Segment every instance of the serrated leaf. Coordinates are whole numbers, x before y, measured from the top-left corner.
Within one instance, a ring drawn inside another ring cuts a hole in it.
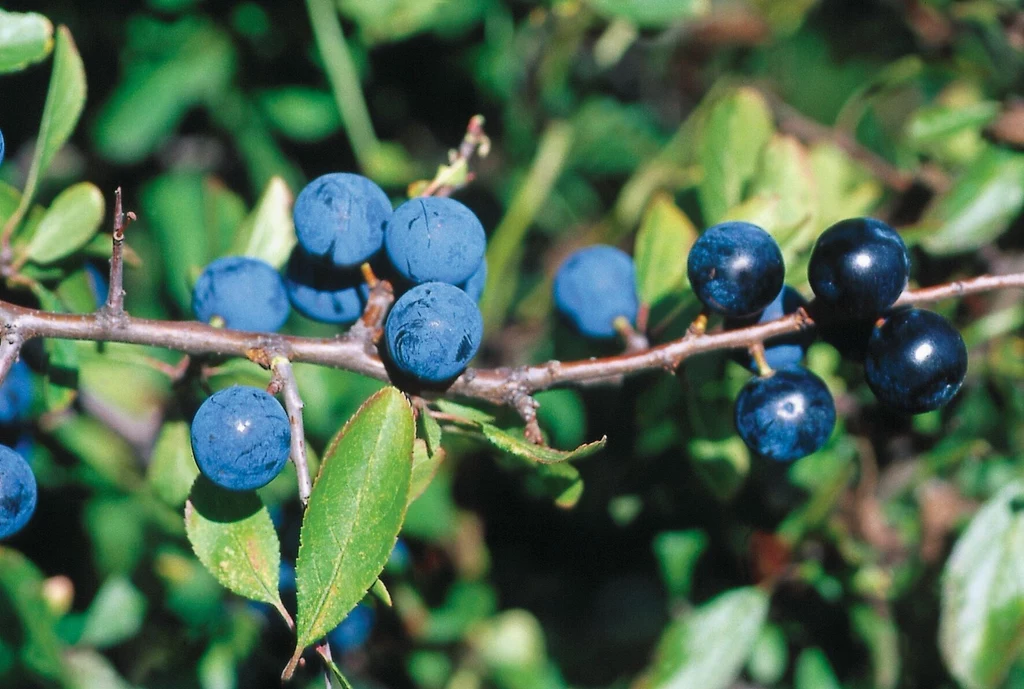
[[[18,71],[45,58],[53,48],[53,26],[49,19],[40,14],[9,12],[0,10],[0,73]]]
[[[203,476],[198,476],[185,507],[185,521],[186,531],[193,550],[205,568],[224,586],[238,595],[277,607],[287,619],[279,592],[280,544],[269,513],[256,493],[231,491],[218,487]]]
[[[1024,154],[991,146],[960,176],[949,190],[937,198],[925,213],[920,225],[932,231],[927,231],[920,242],[929,253],[944,255],[972,251],[988,244],[999,236],[1024,207]]]
[[[303,650],[333,629],[363,597],[382,571],[395,545],[406,511],[410,486],[415,428],[412,409],[404,394],[389,386],[371,396],[336,437],[324,455],[303,522],[297,564],[297,648],[285,676],[290,676]]]
[[[479,423],[493,423],[495,420],[495,416],[491,414],[467,405],[465,405],[445,399],[438,399],[434,403],[438,410],[450,415],[455,416],[467,421]]]
[[[445,450],[439,447],[432,451],[428,442],[422,439],[417,438],[414,443],[410,493],[409,498],[410,503],[420,497],[430,484],[446,456]]]
[[[155,493],[166,503],[174,508],[184,505],[199,472],[192,456],[189,425],[183,421],[169,421],[163,425],[155,443],[147,471],[147,482]]]
[[[235,236],[234,248],[230,253],[258,258],[279,269],[286,263],[292,250],[297,242],[292,214],[293,195],[283,178],[276,176],[271,179],[252,213],[242,222]]]
[[[532,443],[523,438],[512,434],[489,424],[480,424],[480,429],[485,439],[495,447],[509,454],[535,463],[547,465],[565,462],[590,456],[603,448],[608,440],[603,436],[600,440],[585,444],[571,451],[563,451]]]
[[[641,28],[662,28],[674,23],[703,17],[711,10],[711,0],[588,0],[587,4],[591,5],[598,14],[625,19]]]
[[[1024,640],[1024,578],[1021,565],[1024,560],[1024,485],[1015,483],[1006,487],[988,501],[974,517],[955,545],[943,571],[939,628],[939,643],[942,656],[952,675],[967,689],[994,689],[1001,686],[1012,664],[1021,656]]]
[[[743,199],[746,186],[755,173],[762,150],[771,137],[774,127],[770,108],[764,97],[754,89],[744,87],[727,94],[719,99],[708,112],[698,143],[698,160],[705,174],[697,187],[705,222],[709,225],[720,221],[724,214]]]
[[[43,577],[34,564],[15,550],[0,546],[0,631],[0,636],[17,656],[21,666],[36,677],[52,681],[60,681],[64,676],[61,647],[55,628],[56,622],[43,596]]]
[[[73,132],[84,107],[86,92],[86,83],[83,63],[69,31],[66,26],[59,26],[57,33],[52,72],[35,149],[24,190],[17,210],[7,223],[19,224],[30,206],[40,180],[45,174],[54,157]]]
[[[435,453],[441,448],[442,430],[436,419],[428,412],[424,410],[419,414],[418,421],[419,431],[418,435],[425,441],[427,448],[431,453]]]
[[[667,194],[659,194],[653,198],[646,211],[635,240],[634,261],[636,266],[638,294],[643,305],[654,306],[662,299],[682,289],[686,281],[686,257],[698,235],[696,228],[688,217]]]
[[[56,197],[36,228],[26,249],[28,258],[38,264],[52,263],[72,254],[87,244],[98,231],[104,217],[105,203],[101,190],[92,183],[84,182],[68,187]]]
[[[735,681],[750,653],[767,616],[769,599],[768,594],[759,588],[747,587],[732,590],[720,595],[669,626],[660,641],[648,686],[652,689],[688,689],[692,687],[703,689],[725,689]]]

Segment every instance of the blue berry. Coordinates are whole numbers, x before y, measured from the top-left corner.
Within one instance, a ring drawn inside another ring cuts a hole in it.
[[[868,342],[865,364],[865,374],[868,384],[881,403],[905,413],[914,414],[935,410],[947,404],[959,390],[966,376],[968,355],[964,341],[957,330],[944,318],[936,313],[919,309],[905,309],[893,313],[873,333]]]
[[[794,333],[772,339],[765,343],[765,354],[768,364],[774,369],[797,365],[801,362],[813,339],[813,331]],[[786,285],[776,298],[763,310],[759,316],[727,319],[725,325],[726,329],[733,329],[771,322],[793,313],[807,305],[806,299],[792,287]],[[753,372],[757,372],[756,365],[747,352],[738,352],[733,356],[736,361]]]
[[[462,289],[446,283],[433,282],[416,286],[400,297],[389,312],[385,326],[385,337],[390,357],[399,370],[415,379],[430,383],[440,383],[454,378],[462,372],[479,349],[483,334],[483,319],[476,304]]]
[[[561,264],[554,280],[553,291],[556,308],[580,333],[589,338],[602,339],[615,337],[617,333],[613,322],[620,317],[625,317],[630,324],[635,324],[639,303],[636,288],[636,279],[634,262],[630,256],[617,248],[605,245],[596,245],[576,251]]]
[[[486,236],[483,226],[471,210],[459,202],[448,198],[424,197],[405,202],[395,210],[386,227],[384,243],[390,262],[404,278],[414,283],[441,282],[457,285],[466,282],[480,266],[486,247]]]
[[[475,301],[479,302],[486,283],[487,273],[487,262],[485,257],[481,262],[478,268],[468,280],[462,285],[462,289]]]
[[[220,317],[228,328],[258,332],[274,332],[281,328],[287,320],[290,309],[283,281],[278,273],[268,264],[258,259],[241,256],[231,256],[218,259],[209,264],[200,276],[194,288],[192,304],[193,311],[198,320],[208,323],[216,317]]]
[[[688,259],[688,277],[698,299],[709,309],[720,314],[733,317],[749,316],[764,309],[776,298],[783,286],[785,270],[783,256],[775,239],[760,227],[747,222],[726,222],[712,227],[705,231],[692,247]]]
[[[887,224],[872,218],[855,218],[841,221],[828,228],[818,239],[811,255],[808,272],[811,287],[821,305],[829,310],[831,315],[849,318],[876,318],[895,302],[907,285],[910,265],[907,248],[899,234]]]
[[[789,462],[811,454],[822,447],[832,432],[836,419],[834,402],[828,389],[819,377],[800,366],[777,370],[769,376],[752,378],[742,389],[735,403],[735,426],[745,444],[756,454],[779,462]]]
[[[29,368],[23,361],[19,360],[12,366],[0,387],[0,424],[7,424],[23,418],[28,410],[32,397],[32,378]]]
[[[354,267],[368,260],[381,249],[384,237],[384,228],[392,212],[390,201],[385,193],[372,181],[362,176],[348,173],[333,173],[320,176],[304,187],[296,199],[293,214],[297,238],[304,251],[312,256],[325,257],[339,267]]]
[[[0,446],[0,539],[6,538],[21,530],[30,519],[36,508],[38,493],[37,483],[30,467],[23,457],[7,446]]]
[[[355,650],[364,645],[369,640],[375,621],[375,613],[373,608],[368,605],[360,603],[333,630],[328,633],[327,638],[333,650],[339,653]]]
[[[1,130],[0,133],[0,164],[2,164],[4,159],[5,149],[4,138]]]
[[[194,457],[201,472],[211,481],[224,488],[238,491],[253,490],[267,484],[280,473],[289,457],[291,434],[287,414],[278,401],[262,389],[245,386],[237,386],[218,391],[205,400],[194,416],[191,428],[191,441]]]
[[[310,257],[297,246],[291,256],[285,272],[285,288],[292,306],[302,314],[314,320],[326,323],[348,324],[357,320],[363,312],[368,295],[368,287],[359,269],[341,269],[326,261]]]

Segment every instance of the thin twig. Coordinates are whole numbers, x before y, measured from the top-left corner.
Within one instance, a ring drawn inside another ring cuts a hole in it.
[[[112,252],[110,262],[110,270],[108,295],[104,310],[107,316],[119,321],[124,314],[124,302],[125,292],[123,287],[124,247],[124,231],[128,224],[135,219],[134,213],[129,212],[125,214],[122,203],[122,191],[119,186],[115,191]]]
[[[466,133],[458,149],[451,151],[448,165],[441,168],[430,183],[419,192],[417,196],[448,196],[473,178],[473,173],[468,170],[474,154],[485,158],[490,149],[490,140],[484,131],[483,126],[485,121],[483,115],[474,115],[468,123]]]
[[[20,350],[23,343],[22,338],[13,332],[9,332],[4,335],[2,342],[0,342],[0,384],[4,380],[9,372],[20,356]]]
[[[244,357],[269,368],[274,355],[285,356],[293,363],[304,362],[344,369],[384,381],[390,378],[377,353],[368,352],[363,338],[347,335],[331,338],[312,338],[248,332],[213,327],[194,321],[159,321],[125,316],[123,327],[115,327],[96,314],[64,314],[50,313],[0,301],[0,321],[26,341],[36,337],[96,341],[109,341],[162,347],[196,355],[212,354]],[[641,351],[606,357],[566,362],[554,361],[516,368],[468,369],[449,386],[447,393],[504,405],[513,405],[520,395],[534,393],[557,386],[580,385],[656,369],[675,370],[682,361],[694,355],[717,350],[744,348],[767,339],[815,327],[813,320],[802,310],[777,320],[739,329],[688,336]],[[984,276],[906,292],[896,304],[920,304],[1007,288],[1024,288],[1024,272],[994,276]]]
[[[304,402],[302,400],[291,363],[285,356],[273,357],[272,364],[275,381],[279,386],[284,399],[291,429],[291,458],[296,467],[299,497],[304,509],[308,503],[312,488],[305,442],[303,415]]]

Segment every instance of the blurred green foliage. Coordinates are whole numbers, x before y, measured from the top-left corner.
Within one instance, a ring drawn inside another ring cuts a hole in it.
[[[192,282],[206,263],[224,254],[248,254],[282,267],[295,242],[290,203],[305,181],[328,171],[362,171],[398,200],[446,160],[473,114],[484,113],[492,148],[460,195],[488,228],[487,340],[479,365],[509,365],[603,354],[553,319],[549,281],[561,258],[578,245],[605,241],[633,251],[655,341],[679,337],[699,308],[685,281],[685,254],[703,227],[727,218],[758,222],[783,245],[789,283],[806,293],[806,261],[818,233],[840,218],[871,213],[897,225],[913,249],[913,282],[926,286],[978,273],[1020,271],[1024,259],[1023,10],[1015,0],[889,2],[828,0],[309,0],[305,3],[237,0],[126,0],[120,3],[31,0],[0,9],[0,123],[9,149],[0,173],[0,227],[12,235],[14,273],[1,298],[54,311],[88,313],[105,299],[106,213],[117,185],[139,219],[128,230],[127,308],[133,315],[188,320]],[[811,687],[1024,687],[1021,486],[1024,470],[1024,310],[1016,293],[939,304],[972,347],[968,382],[950,408],[908,420],[876,406],[855,367],[822,342],[811,347],[807,364],[828,383],[841,414],[828,446],[787,468],[752,458],[732,431],[731,402],[749,374],[717,352],[686,361],[676,376],[648,374],[613,385],[538,394],[548,451],[525,444],[519,420],[507,411],[438,400],[443,422],[420,416],[410,475],[384,451],[376,470],[411,488],[402,530],[406,559],[394,554],[367,598],[379,621],[368,645],[334,659],[353,686],[475,689]],[[194,485],[187,421],[207,392],[238,383],[266,386],[270,373],[248,362],[205,359],[174,384],[165,373],[178,355],[154,348],[47,340],[22,352],[37,374],[32,423],[0,432],[27,455],[42,487],[39,511],[27,529],[0,548],[0,687],[276,687],[296,637],[266,604],[297,612],[277,565],[298,556],[300,514],[293,468],[260,492],[234,503]],[[300,582],[325,565],[339,578],[328,607],[344,614],[376,578],[406,504],[381,485],[361,520],[324,503],[303,539]],[[296,365],[310,448],[328,476],[361,459],[327,442],[382,384],[347,372]],[[353,571],[333,566],[327,534],[335,524],[357,527],[348,535],[375,556]],[[293,315],[288,333],[330,337],[336,330]],[[299,627],[307,642],[324,631],[301,616],[310,595],[299,583]],[[399,410],[352,422],[408,430]],[[295,685],[324,686],[311,654]],[[225,542],[254,544],[225,560]]]

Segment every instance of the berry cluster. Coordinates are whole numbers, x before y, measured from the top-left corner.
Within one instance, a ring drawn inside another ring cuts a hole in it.
[[[220,258],[205,268],[193,291],[193,312],[198,319],[232,328],[261,332],[275,332],[287,322],[291,306],[307,317],[325,323],[347,325],[359,320],[371,293],[361,266],[370,262],[389,277],[403,292],[392,306],[384,325],[385,357],[396,372],[419,385],[440,385],[457,377],[476,354],[483,336],[483,320],[477,305],[486,277],[484,228],[471,209],[452,199],[431,197],[410,199],[393,210],[387,195],[368,178],[348,173],[330,173],[314,180],[297,195],[293,213],[298,242],[282,275],[268,264],[255,258],[236,256]],[[233,490],[249,490],[265,485],[279,473],[289,457],[290,433],[286,412],[272,396],[255,388],[232,388],[215,393],[199,408],[192,425],[192,444],[199,470],[218,485]]]
[[[812,312],[826,341],[834,342],[844,354],[863,361],[868,385],[882,403],[901,413],[916,414],[940,408],[957,393],[966,375],[967,350],[954,326],[937,314],[919,309],[892,308],[908,283],[910,263],[907,248],[895,230],[877,219],[855,218],[836,223],[820,236],[810,258],[808,278],[816,299],[810,304],[794,289],[784,285],[785,269],[782,251],[769,233],[748,222],[727,222],[708,228],[693,246],[688,257],[687,272],[691,287],[707,312],[724,316],[726,329],[770,322],[803,308]],[[747,353],[735,359],[758,375],[745,384],[735,403],[735,425],[740,436],[755,454],[778,461],[791,461],[819,450],[829,438],[836,421],[834,402],[823,380],[799,364],[813,339],[808,331],[766,342],[761,361]],[[605,339],[634,327],[639,307],[631,257],[612,246],[594,246],[577,251],[562,264],[553,283],[556,309],[585,337]]]

